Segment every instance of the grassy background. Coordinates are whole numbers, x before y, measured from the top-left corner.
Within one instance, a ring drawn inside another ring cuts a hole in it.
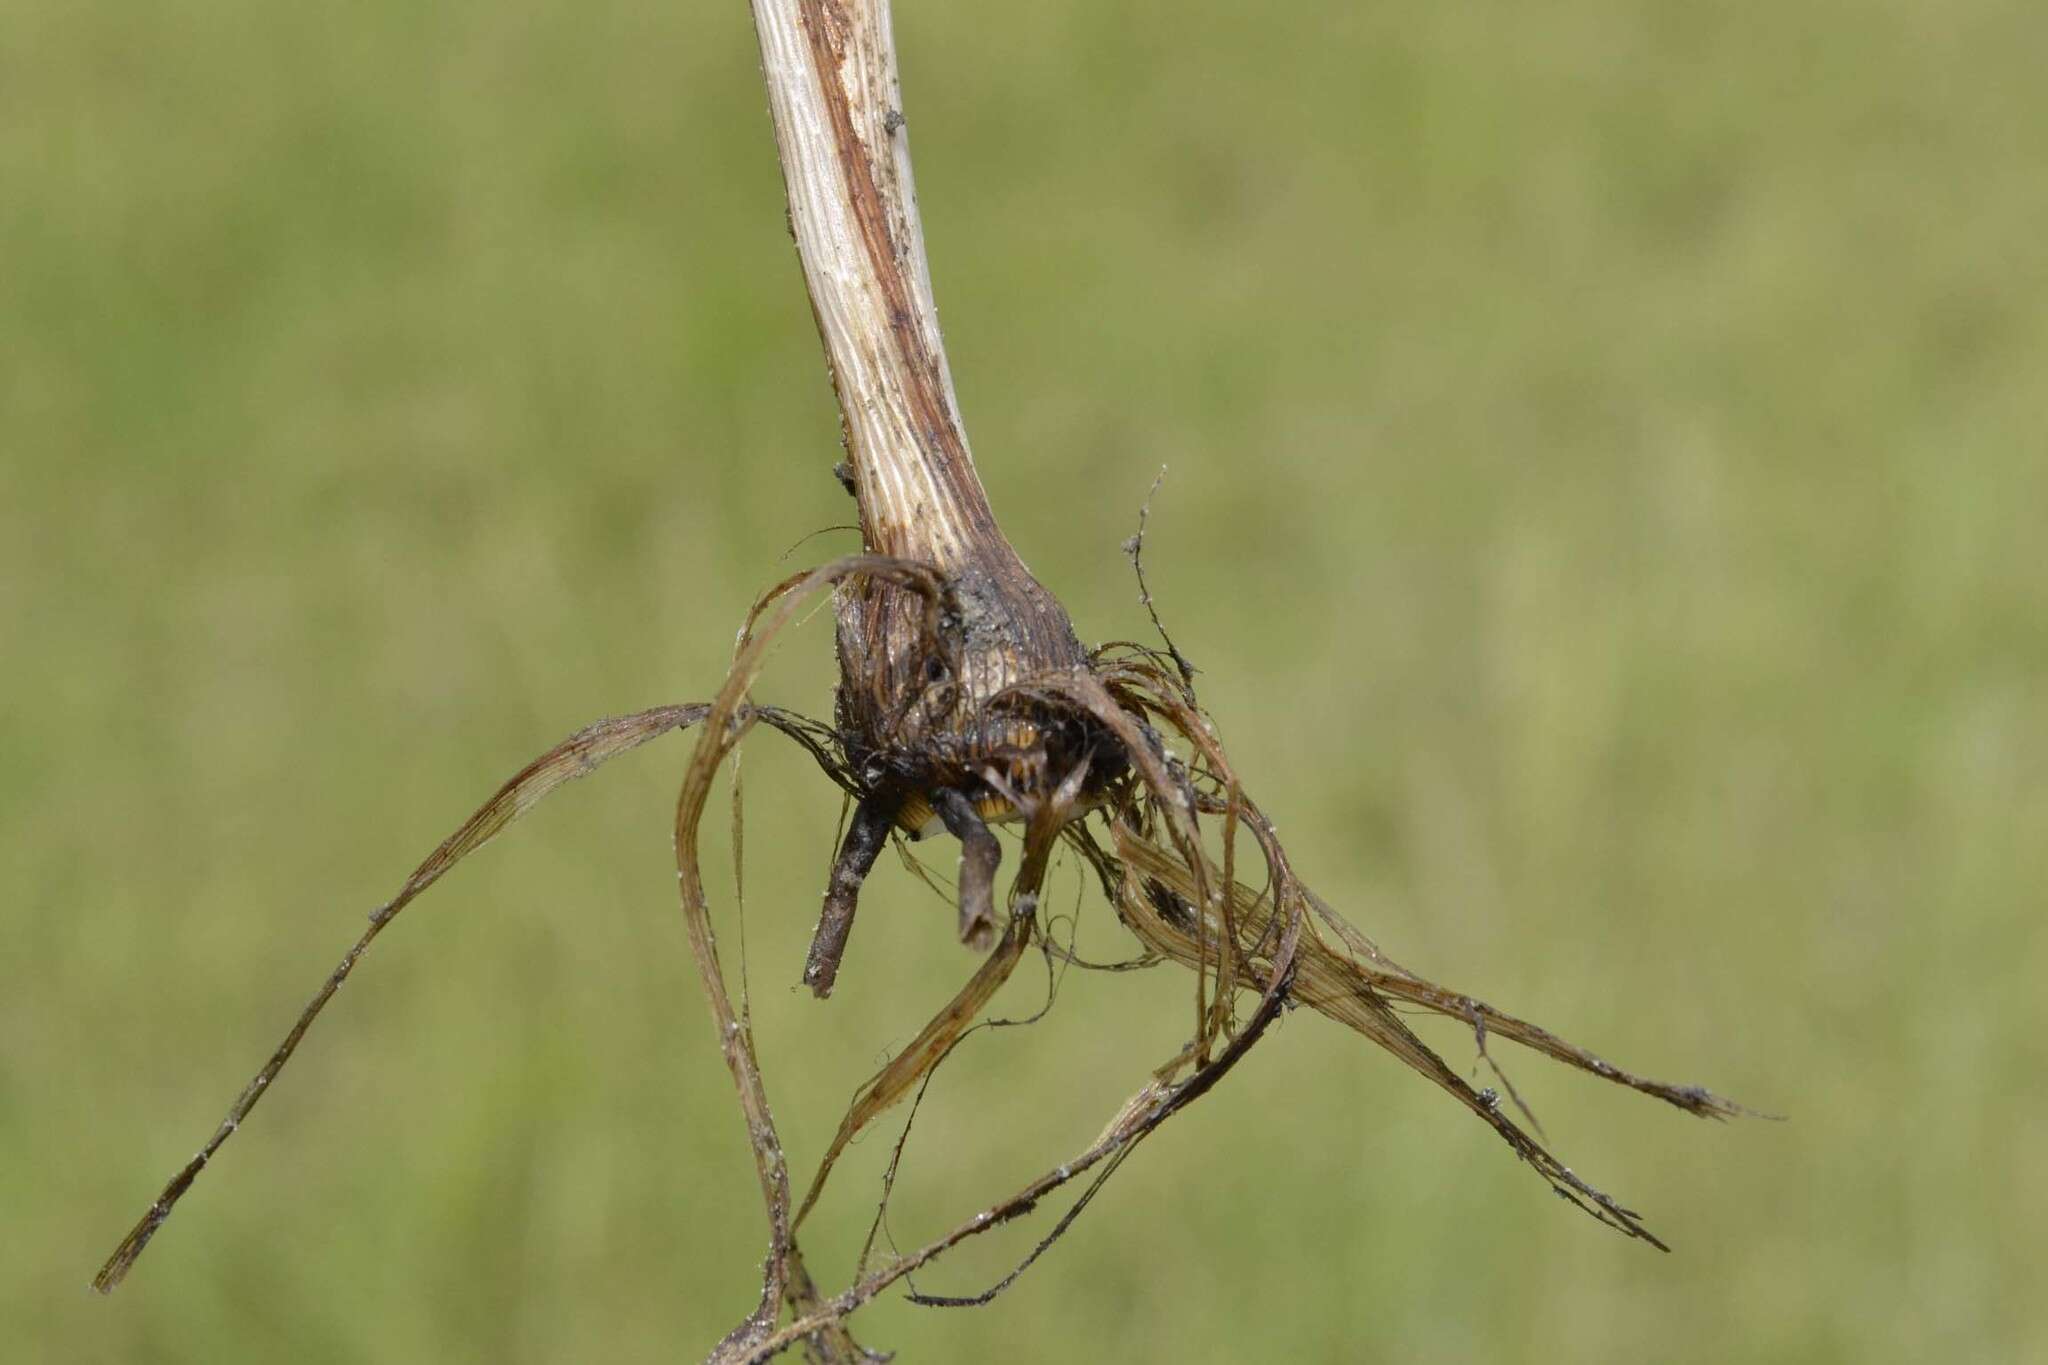
[[[1119,544],[1156,469],[1154,585],[1239,761],[1313,883],[1406,961],[1650,1071],[1706,1082],[1794,1121],[1709,1127],[1522,1057],[1513,1069],[1568,1161],[1648,1214],[1678,1254],[1650,1254],[1567,1211],[1442,1097],[1318,1019],[1297,1015],[1227,1084],[1148,1145],[1062,1246],[983,1313],[876,1304],[860,1327],[909,1359],[2013,1360],[2048,1356],[2038,1259],[2048,1198],[2048,937],[2048,496],[2047,9],[2029,0],[1248,5],[1239,3],[904,4],[898,19],[938,293],[983,474],[1016,542],[1093,640],[1142,631]],[[118,1298],[90,1300],[84,1282],[159,1182],[198,1142],[371,907],[502,775],[592,716],[709,693],[746,604],[801,534],[845,519],[829,397],[788,239],[744,5],[484,0],[336,5],[0,3],[0,1322],[16,1360],[550,1361],[695,1359],[749,1305],[762,1238],[743,1142],[674,911],[666,825],[684,745],[671,740],[564,794],[407,917]],[[809,1169],[851,1087],[967,973],[943,908],[885,863],[830,1006],[793,993],[838,803],[768,739],[749,746],[748,935],[766,1060],[797,1170]],[[910,1240],[1080,1145],[1187,1027],[1185,978],[1073,978],[1045,1026],[982,1041],[934,1088],[894,1224]],[[886,1138],[861,1146],[809,1237],[821,1273],[845,1273]],[[825,711],[829,627],[796,635],[762,695]],[[978,1289],[1036,1235],[1023,1228],[924,1281],[940,1292]],[[1082,940],[1117,951],[1094,902]]]

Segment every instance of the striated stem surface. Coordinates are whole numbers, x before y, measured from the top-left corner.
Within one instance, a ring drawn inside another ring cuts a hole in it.
[[[918,215],[887,0],[755,0],[753,8],[788,199],[789,218],[840,406],[861,522],[872,552],[918,559],[948,571],[1003,542],[970,456],[940,333]]]

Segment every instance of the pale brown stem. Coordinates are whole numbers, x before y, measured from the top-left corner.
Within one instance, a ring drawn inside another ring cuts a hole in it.
[[[788,200],[789,220],[839,401],[861,519],[870,551],[920,560],[947,572],[1002,541],[971,459],[941,338],[918,215],[887,0],[754,0],[753,9]]]

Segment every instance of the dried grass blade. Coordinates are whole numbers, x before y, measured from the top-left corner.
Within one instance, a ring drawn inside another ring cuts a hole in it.
[[[1179,1083],[1152,1080],[1126,1100],[1094,1143],[1065,1164],[1042,1174],[1011,1196],[979,1212],[916,1251],[903,1256],[822,1304],[812,1313],[757,1341],[733,1344],[713,1356],[718,1365],[751,1365],[771,1358],[829,1323],[842,1320],[894,1283],[924,1267],[960,1243],[1032,1212],[1043,1198],[1136,1145],[1174,1115],[1207,1093],[1263,1036],[1289,997],[1298,938],[1286,933],[1259,1005],[1243,1029],[1211,1060]],[[1077,1212],[1072,1209],[1027,1259],[1026,1266],[1070,1226]]]
[[[207,1143],[167,1184],[98,1272],[91,1286],[102,1295],[117,1287],[176,1205],[217,1152],[266,1093],[329,1000],[349,976],[368,947],[401,910],[447,872],[564,783],[587,774],[607,760],[669,732],[696,723],[710,710],[705,704],[680,704],[604,719],[584,728],[532,761],[506,783],[412,872],[395,896],[370,914],[370,924],[330,973],[271,1056],[241,1092]]]
[[[756,721],[767,717],[745,703],[776,638],[812,593],[860,574],[888,580],[936,598],[936,580],[930,570],[902,561],[876,556],[850,556],[784,580],[761,596],[750,613],[725,680],[709,708],[678,793],[674,832],[679,897],[691,950],[714,1020],[722,1055],[732,1076],[747,1130],[770,1228],[770,1244],[760,1305],[713,1351],[716,1358],[768,1334],[787,1295],[802,1313],[816,1301],[793,1238],[787,1168],[758,1062],[750,1025],[734,1007],[719,958],[699,861],[698,835],[716,772]],[[833,1340],[820,1338],[812,1346],[830,1359],[838,1354]]]
[[[1294,994],[1304,1003],[1361,1034],[1446,1091],[1490,1125],[1564,1197],[1619,1230],[1665,1249],[1633,1213],[1581,1180],[1501,1112],[1497,1100],[1476,1091],[1411,1031],[1392,1010],[1389,998],[1399,998],[1468,1023],[1483,1018],[1487,1028],[1585,1070],[1654,1095],[1695,1113],[1720,1116],[1746,1111],[1701,1089],[1645,1080],[1620,1070],[1544,1031],[1464,995],[1448,991],[1380,958],[1383,969],[1368,967],[1310,934],[1302,944]],[[1128,828],[1117,827],[1117,854],[1140,879],[1165,888],[1190,915],[1194,914],[1195,883],[1178,857]],[[1190,965],[1201,953],[1193,935],[1142,895],[1123,896],[1126,920],[1148,947]],[[1239,883],[1230,892],[1250,930],[1258,928],[1258,896]],[[1304,890],[1302,894],[1321,918],[1335,913]]]
[[[995,948],[951,1001],[925,1025],[916,1037],[857,1092],[814,1175],[795,1220],[799,1226],[817,1200],[830,1173],[846,1146],[872,1121],[901,1101],[952,1045],[1011,975],[1030,940],[1035,917],[1028,905],[1012,915],[1008,929]]]

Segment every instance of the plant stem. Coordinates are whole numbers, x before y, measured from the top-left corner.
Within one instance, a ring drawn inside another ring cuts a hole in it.
[[[1075,735],[1049,736],[1022,707],[990,704],[1018,686],[1084,671],[1087,660],[1063,608],[1030,574],[999,529],[969,453],[941,337],[916,204],[887,0],[754,0],[753,9],[788,200],[788,217],[834,386],[866,550],[934,568],[944,584],[943,641],[932,638],[929,602],[895,584],[861,579],[838,591],[839,727],[852,766],[909,826],[938,808],[929,798],[945,788],[963,792],[994,819],[1012,813],[991,797],[982,776],[991,769],[1016,792],[1038,791],[1047,771],[1065,771]]]
[[[970,456],[940,332],[917,208],[887,0],[755,0],[753,8],[788,199],[789,219],[839,403],[862,524],[870,552],[917,559],[947,571],[1004,543]]]

